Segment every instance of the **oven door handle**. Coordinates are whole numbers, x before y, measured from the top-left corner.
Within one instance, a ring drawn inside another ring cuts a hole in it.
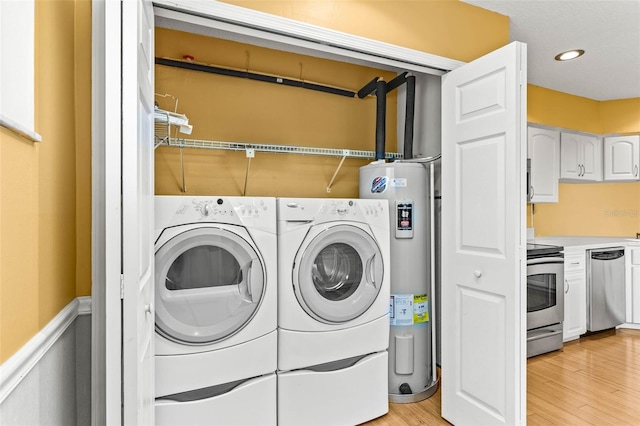
[[[564,262],[564,258],[560,257],[545,257],[541,258],[527,259],[527,265],[531,265],[552,264],[563,264]]]

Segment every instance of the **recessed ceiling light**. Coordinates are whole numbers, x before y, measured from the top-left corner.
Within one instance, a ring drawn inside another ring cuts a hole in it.
[[[561,53],[555,56],[555,60],[560,61],[565,61],[577,58],[581,56],[585,53],[585,51],[580,49],[576,49],[578,50],[572,50]]]

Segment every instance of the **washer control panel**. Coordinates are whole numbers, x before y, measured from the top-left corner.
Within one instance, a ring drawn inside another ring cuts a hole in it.
[[[222,198],[216,198],[218,199],[194,200],[193,202],[195,210],[198,211],[203,218],[212,217],[220,218],[225,216],[230,217],[236,215],[241,218],[254,217],[258,217],[268,210],[268,207],[264,200],[258,199],[248,203],[232,203]]]
[[[367,217],[370,216],[376,217],[383,214],[385,210],[381,202],[373,204],[370,202],[359,202],[359,200],[327,200],[319,211],[319,218],[328,218],[334,220],[338,220],[342,219],[349,220],[357,220],[362,219],[363,216]]]
[[[382,203],[379,202],[374,205],[369,205],[371,204],[366,205],[363,209],[365,216],[372,216],[377,217],[385,213],[385,209]]]

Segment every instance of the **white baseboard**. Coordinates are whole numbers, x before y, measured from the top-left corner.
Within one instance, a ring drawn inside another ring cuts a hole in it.
[[[623,328],[640,330],[640,324],[630,323],[625,323],[615,328]]]
[[[10,358],[0,366],[0,404],[14,390],[23,379],[38,363],[41,359],[79,315],[91,314],[91,297],[78,297],[74,299],[64,308],[41,330]]]

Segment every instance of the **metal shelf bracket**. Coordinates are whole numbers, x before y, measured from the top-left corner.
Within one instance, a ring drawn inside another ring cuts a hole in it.
[[[344,151],[343,149],[343,154],[341,159],[326,189],[327,193],[331,193],[331,188],[336,178],[336,177],[340,170],[345,160],[349,155],[349,150],[345,149]]]

